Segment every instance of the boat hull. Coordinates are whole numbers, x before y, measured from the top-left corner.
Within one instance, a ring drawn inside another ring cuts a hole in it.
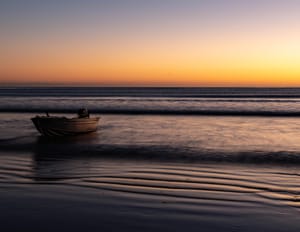
[[[31,119],[35,126],[38,131],[43,135],[49,137],[58,137],[73,136],[90,133],[97,131],[99,120],[100,118],[97,117],[93,118],[74,118],[70,119],[63,117],[40,117],[38,116]]]

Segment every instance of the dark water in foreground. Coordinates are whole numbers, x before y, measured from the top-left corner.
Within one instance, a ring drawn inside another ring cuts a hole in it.
[[[214,89],[179,90],[153,89],[145,94],[141,90],[123,89],[119,92],[110,90],[93,89],[88,97],[89,90],[65,89],[61,96],[49,96],[55,89],[35,89],[31,91],[11,89],[0,93],[0,197],[0,217],[1,227],[6,231],[159,231],[299,231],[300,227],[300,170],[300,118],[294,116],[300,112],[299,90],[264,89],[256,92],[252,89],[222,89],[221,93]],[[102,116],[98,133],[75,138],[60,140],[51,140],[40,137],[30,121],[35,111],[49,110],[58,115],[64,111],[75,112],[77,108],[87,105],[95,114]],[[211,110],[215,112],[229,112],[225,116],[219,113],[208,115],[204,112]],[[108,114],[110,109],[118,114]]]

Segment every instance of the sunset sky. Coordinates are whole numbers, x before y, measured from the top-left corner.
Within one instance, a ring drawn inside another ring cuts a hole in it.
[[[122,86],[285,86],[300,87],[300,1],[296,0],[134,0],[56,0],[49,1],[34,0],[1,0],[0,5],[0,84],[46,84]]]

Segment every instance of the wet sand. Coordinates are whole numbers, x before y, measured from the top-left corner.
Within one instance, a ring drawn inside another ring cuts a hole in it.
[[[300,188],[298,167],[265,166],[221,164],[195,164],[163,163],[144,161],[129,161],[91,157],[41,156],[34,156],[30,153],[22,153],[0,152],[0,205],[1,227],[6,231],[101,231],[243,231],[300,231],[299,217],[300,213],[299,194]]]

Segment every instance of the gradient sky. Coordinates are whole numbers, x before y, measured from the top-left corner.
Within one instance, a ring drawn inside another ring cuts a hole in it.
[[[300,1],[296,0],[149,0],[55,0],[48,1],[35,0],[1,0],[0,5],[0,83],[31,84],[81,84],[118,85],[135,85],[151,86],[155,85],[184,86],[300,86]]]

